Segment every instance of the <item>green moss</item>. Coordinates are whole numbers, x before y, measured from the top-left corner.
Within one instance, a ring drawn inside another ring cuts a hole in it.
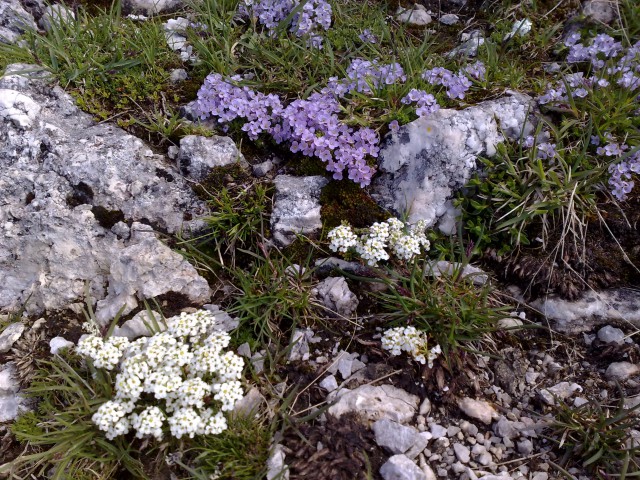
[[[365,228],[378,221],[383,221],[391,216],[387,211],[376,204],[366,191],[351,181],[346,179],[339,181],[331,181],[323,190],[320,198],[321,208],[321,215],[325,229],[333,228],[340,225],[342,221],[346,221],[356,228]]]

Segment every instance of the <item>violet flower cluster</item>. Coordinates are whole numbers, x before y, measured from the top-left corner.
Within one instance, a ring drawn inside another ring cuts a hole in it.
[[[318,33],[319,29],[329,30],[332,19],[332,7],[326,0],[308,0],[303,6],[300,12],[294,15],[289,26],[290,31],[299,37],[309,36],[309,44],[316,47],[322,47],[322,38]],[[245,0],[245,4],[240,6],[241,13],[246,13],[256,18],[259,23],[272,32],[276,29],[281,22],[286,19],[299,4],[299,0]]]
[[[622,201],[626,200],[627,196],[633,189],[635,183],[632,178],[632,174],[640,174],[640,149],[630,156],[609,165],[608,171],[610,172],[609,184],[612,193],[618,200]],[[617,143],[609,134],[607,137],[608,143],[603,146],[597,146],[596,154],[617,159],[623,155],[629,148],[629,145]],[[595,137],[591,143],[599,144],[599,138]]]
[[[432,69],[426,70],[422,73],[422,78],[432,85],[440,85],[446,88],[447,97],[454,99],[463,99],[466,93],[473,84],[469,77],[478,80],[484,80],[486,73],[486,68],[482,62],[478,61],[473,64],[469,65],[464,68],[459,70],[457,74],[443,67],[436,67]]]
[[[327,170],[333,173],[334,179],[342,179],[346,169],[349,179],[363,186],[369,185],[375,170],[366,163],[367,156],[376,157],[379,151],[379,139],[375,131],[369,128],[353,129],[342,122],[337,115],[341,109],[337,98],[328,90],[313,94],[306,100],[296,100],[285,107],[278,96],[272,94],[266,95],[252,90],[247,87],[239,87],[226,80],[220,74],[211,74],[206,79],[198,94],[195,111],[203,119],[215,116],[223,126],[237,119],[244,122],[242,128],[252,140],[264,133],[268,134],[278,143],[288,143],[292,152],[300,152],[308,156],[315,156],[327,164]],[[239,81],[242,77],[234,76],[230,81]]]
[[[371,61],[359,58],[355,58],[346,70],[346,78],[340,79],[336,77],[331,77],[324,91],[331,92],[336,96],[341,98],[350,93],[356,92],[371,95],[385,86],[406,82],[407,78],[403,69],[399,63],[381,64],[376,60]]]

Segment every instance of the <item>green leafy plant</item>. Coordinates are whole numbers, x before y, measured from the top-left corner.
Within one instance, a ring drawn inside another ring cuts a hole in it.
[[[630,408],[625,407],[625,400],[622,390],[619,385],[620,397],[616,406],[603,405],[600,400],[592,398],[586,403],[578,407],[573,407],[558,399],[553,409],[554,418],[549,424],[545,437],[554,442],[563,454],[558,465],[563,469],[570,466],[579,465],[595,475],[598,479],[621,478],[635,478],[640,475],[640,445],[638,439],[633,437],[632,432],[640,429],[640,420],[636,413],[640,404]]]

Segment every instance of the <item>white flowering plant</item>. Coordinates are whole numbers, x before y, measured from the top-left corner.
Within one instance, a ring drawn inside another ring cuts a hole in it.
[[[409,261],[422,252],[429,250],[430,243],[426,236],[426,222],[421,220],[412,225],[407,224],[396,218],[392,217],[385,222],[376,222],[368,228],[355,231],[349,224],[343,224],[333,229],[328,233],[329,247],[334,252],[346,253],[353,250],[370,266],[375,266],[381,261],[390,259],[390,253],[402,261]]]
[[[397,327],[385,330],[381,340],[382,348],[390,352],[393,357],[405,352],[412,356],[414,360],[422,364],[427,364],[428,368],[433,368],[433,362],[442,352],[440,345],[435,345],[432,349],[428,348],[428,339],[426,333],[418,330],[412,326],[405,327]]]
[[[223,412],[232,410],[243,394],[240,378],[244,365],[243,359],[231,351],[223,351],[230,343],[230,335],[215,328],[215,314],[204,310],[193,313],[186,313],[167,319],[166,331],[132,341],[124,337],[109,337],[105,339],[96,335],[89,335],[79,341],[76,351],[97,368],[115,372],[115,397],[101,405],[92,417],[92,421],[110,440],[134,430],[137,438],[153,438],[160,441],[167,431],[176,438],[218,434],[227,429],[227,421]]]

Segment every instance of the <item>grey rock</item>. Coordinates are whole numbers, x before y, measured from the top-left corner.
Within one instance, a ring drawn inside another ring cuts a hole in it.
[[[250,346],[248,342],[246,342],[239,346],[237,350],[237,354],[241,356],[246,358],[250,358],[251,356],[251,351]]]
[[[499,320],[498,319],[497,326],[499,329],[510,330],[514,330],[519,328],[523,326],[523,321],[518,318],[512,317],[507,317]]]
[[[3,0],[0,4],[0,43],[13,43],[17,42],[20,36],[28,30],[38,30],[33,17],[22,5],[19,0]]]
[[[129,12],[147,15],[152,15],[164,12],[173,11],[181,7],[186,3],[182,0],[123,0],[123,9],[127,12]]]
[[[386,419],[382,419],[372,424],[372,429],[375,435],[376,443],[390,452],[394,454],[403,454],[409,450],[418,440],[420,432],[416,428],[409,426],[405,426],[393,421]]]
[[[584,292],[581,297],[574,301],[565,300],[553,295],[531,302],[531,306],[544,314],[551,322],[554,329],[567,334],[576,334],[592,330],[596,326],[609,323],[613,321],[624,321],[640,328],[640,292],[632,289],[619,288],[596,292],[589,290]]]
[[[420,405],[418,414],[425,416],[431,411],[432,406],[430,401],[428,397],[425,397],[421,404]]]
[[[460,421],[460,427],[463,432],[467,435],[473,437],[477,435],[479,430],[477,426],[465,420],[464,419],[461,423]]]
[[[625,336],[624,332],[620,329],[607,325],[598,330],[597,334],[597,338],[602,342],[607,343],[615,343],[621,346],[625,341]]]
[[[19,392],[19,385],[16,374],[16,368],[14,362],[10,362],[0,366],[0,423],[11,421],[15,419],[19,414],[27,409],[28,405],[26,401]]]
[[[485,42],[484,34],[480,31],[476,30],[467,35],[462,37],[462,43],[446,54],[447,58],[462,57],[473,57],[477,56],[480,45],[481,47]]]
[[[295,240],[297,234],[303,234],[307,236],[315,235],[322,227],[319,199],[322,188],[329,182],[325,177],[319,176],[296,177],[288,175],[278,175],[275,179],[276,192],[274,206],[271,218],[272,231],[274,240],[282,246],[287,246]]]
[[[548,473],[544,472],[535,472],[533,475],[532,480],[548,480],[549,476]]]
[[[204,180],[213,168],[218,167],[226,166],[238,163],[244,167],[249,166],[231,138],[218,136],[208,137],[189,135],[182,138],[180,142],[180,150],[177,157],[176,162],[179,169],[184,175],[197,182]]]
[[[260,407],[266,404],[266,400],[265,398],[256,387],[251,387],[247,393],[241,399],[237,401],[232,412],[232,416],[243,417],[247,417],[258,414]]]
[[[312,295],[326,308],[329,315],[336,317],[348,319],[356,310],[359,303],[357,296],[350,290],[344,277],[328,277],[312,289]]]
[[[64,350],[72,348],[76,345],[72,342],[60,336],[58,336],[51,339],[49,343],[50,349],[50,354],[55,355]]]
[[[470,449],[464,445],[459,443],[455,443],[453,446],[455,454],[459,461],[463,463],[468,463],[470,460]]]
[[[271,480],[275,479],[280,480],[289,480],[289,471],[287,466],[285,463],[285,454],[282,445],[278,444],[273,447],[273,448],[267,462],[267,471],[266,476],[267,480]]]
[[[407,24],[415,26],[426,26],[432,22],[432,18],[423,6],[419,4],[416,4],[414,9],[406,9],[399,7],[396,13],[396,18],[398,22]]]
[[[213,329],[225,332],[230,332],[238,328],[239,324],[239,319],[232,317],[227,313],[220,309],[218,305],[209,304],[205,304],[202,308],[214,314],[213,317]]]
[[[458,401],[458,406],[462,412],[466,414],[468,417],[479,420],[487,425],[491,423],[492,420],[498,416],[496,411],[488,402],[481,400],[477,400],[466,397]]]
[[[108,124],[96,125],[91,117],[78,110],[71,97],[58,87],[52,87],[47,83],[48,75],[41,74],[35,66],[12,65],[0,80],[0,205],[0,293],[0,312],[13,310],[25,304],[29,314],[73,308],[84,302],[86,285],[92,298],[103,302],[96,312],[104,321],[126,303],[131,306],[152,291],[184,293],[194,304],[206,300],[210,293],[205,281],[182,257],[165,246],[149,231],[146,237],[134,234],[125,242],[111,231],[110,217],[117,216],[128,222],[143,221],[168,234],[183,231],[185,235],[204,228],[201,220],[185,221],[184,216],[201,217],[207,210],[178,172],[144,145],[142,141]],[[124,275],[144,273],[144,279]],[[175,289],[172,284],[174,271],[178,279]],[[138,229],[149,227],[134,223]]]
[[[374,386],[370,385],[363,385],[340,396],[336,403],[328,409],[328,413],[338,418],[346,413],[357,412],[363,421],[373,422],[382,419],[388,419],[400,423],[406,423],[413,418],[418,407],[419,398],[393,386],[389,385]]]
[[[452,25],[456,24],[459,20],[459,19],[458,15],[452,14],[444,14],[439,18],[439,22],[445,25]]]
[[[306,329],[295,329],[292,335],[291,344],[292,346],[289,355],[289,360],[291,361],[308,360],[310,351],[309,346],[309,341],[313,338],[314,332],[308,328]]]
[[[40,26],[46,31],[48,32],[52,29],[53,25],[59,25],[75,21],[75,13],[69,8],[61,4],[54,4],[46,7],[39,21]]]
[[[131,235],[131,231],[129,226],[125,222],[119,221],[109,230],[113,233],[118,237],[124,240],[128,240]]]
[[[483,285],[488,281],[488,275],[481,269],[469,264],[463,266],[457,262],[451,262],[443,260],[432,262],[430,272],[433,276],[438,277],[442,275],[451,276],[455,273],[459,272],[460,279],[470,277],[473,283],[478,286]]]
[[[184,69],[175,69],[171,71],[169,81],[174,84],[176,84],[184,81],[188,79],[188,75],[186,70]]]
[[[530,455],[533,451],[533,444],[531,440],[527,439],[517,442],[517,449],[520,454],[525,455]]]
[[[446,437],[447,433],[447,428],[444,427],[438,424],[432,424],[430,428],[430,433],[432,434],[432,438],[437,439],[441,438]]]
[[[0,334],[0,354],[8,352],[12,347],[15,342],[20,338],[25,329],[25,325],[20,322],[15,322],[8,325]]]
[[[384,480],[426,480],[427,476],[413,461],[404,455],[393,455],[380,469],[380,474]]]
[[[350,273],[357,274],[366,272],[366,268],[358,262],[351,262],[335,257],[329,257],[316,260],[315,265],[315,273],[320,276],[325,276],[335,269],[339,269]]]
[[[431,432],[420,432],[415,442],[411,448],[407,451],[405,453],[406,456],[411,459],[415,459],[420,453],[424,451],[432,437]]]
[[[134,340],[145,335],[145,337],[151,336],[158,331],[162,331],[166,330],[166,326],[162,318],[162,315],[154,311],[148,312],[145,310],[139,312],[120,326],[115,327],[113,334],[115,336],[127,337],[130,340]]]
[[[533,101],[528,96],[513,92],[508,96],[480,103],[462,110],[442,109],[428,117],[423,117],[403,126],[396,132],[390,134],[381,150],[378,161],[380,174],[374,182],[373,196],[382,206],[396,212],[408,212],[408,221],[426,220],[431,226],[447,211],[447,203],[459,189],[463,187],[476,169],[476,161],[479,155],[493,156],[496,152],[496,145],[504,141],[503,133],[510,139],[519,138],[523,128],[526,136],[533,128],[527,117]]]
[[[584,2],[582,8],[582,14],[590,21],[597,23],[609,24],[613,22],[616,17],[616,8],[617,0],[591,0]]]
[[[271,160],[268,160],[252,166],[252,170],[255,177],[260,178],[264,177],[274,168],[274,164]]]
[[[338,384],[336,379],[334,375],[330,375],[325,378],[319,383],[319,386],[324,389],[328,392],[332,392],[338,388]]]
[[[609,380],[625,381],[631,377],[640,373],[640,365],[635,364],[628,362],[615,362],[610,364],[605,373],[605,377]]]
[[[539,395],[542,400],[549,405],[555,405],[555,398],[562,400],[564,400],[570,397],[576,392],[582,391],[582,387],[576,383],[566,382],[561,382],[553,386],[539,391]]]

